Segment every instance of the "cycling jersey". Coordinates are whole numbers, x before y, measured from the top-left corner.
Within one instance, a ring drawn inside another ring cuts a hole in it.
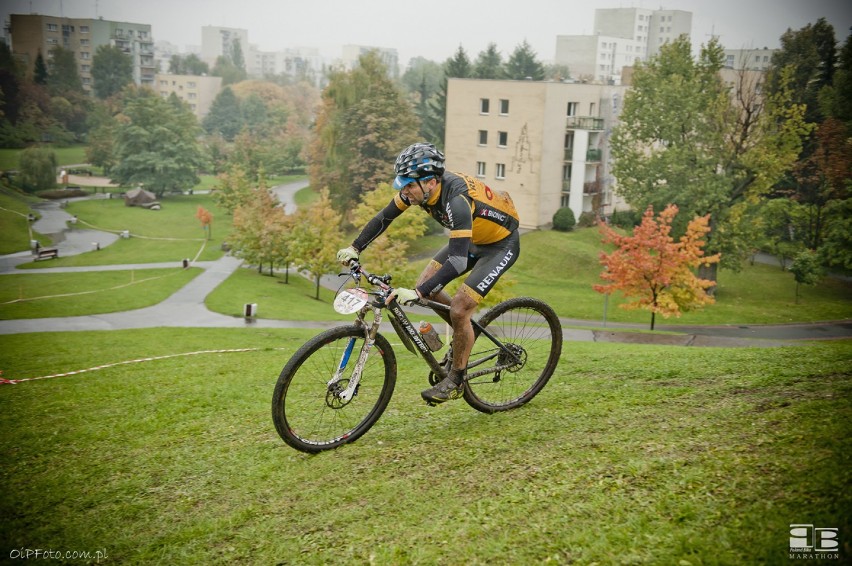
[[[449,246],[434,258],[442,266],[434,276],[419,286],[418,290],[424,297],[438,292],[449,282],[469,269],[479,258],[470,254],[471,245],[486,246],[500,242],[516,232],[519,225],[518,214],[508,193],[493,190],[477,179],[467,175],[445,172],[429,198],[420,206],[450,232]],[[391,222],[412,205],[402,193],[398,193],[389,204],[368,223],[353,243],[353,247],[360,252],[384,231]],[[480,297],[486,293],[487,289],[480,293],[474,293]]]

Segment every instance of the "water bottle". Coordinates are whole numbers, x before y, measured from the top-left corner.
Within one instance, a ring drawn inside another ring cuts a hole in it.
[[[432,324],[426,321],[421,321],[420,323],[419,330],[424,341],[431,351],[437,351],[441,349],[443,345],[441,340],[436,330],[432,325]]]

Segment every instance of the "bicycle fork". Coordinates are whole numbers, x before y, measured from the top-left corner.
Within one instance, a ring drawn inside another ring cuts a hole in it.
[[[377,312],[375,324],[365,334],[365,340],[349,379],[346,388],[341,391],[338,395],[340,399],[347,402],[351,400],[357,390],[368,357],[371,350],[375,343],[375,336],[379,326],[379,320],[380,315]],[[338,383],[342,380],[356,343],[356,337],[350,337],[334,375],[327,385],[330,390]]]

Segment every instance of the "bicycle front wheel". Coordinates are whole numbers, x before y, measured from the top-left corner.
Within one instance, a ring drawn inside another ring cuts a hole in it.
[[[353,325],[334,328],[317,335],[300,348],[284,367],[277,381],[272,400],[272,415],[277,432],[288,445],[303,452],[314,453],[335,448],[358,439],[379,419],[390,401],[396,381],[396,360],[390,345],[384,337],[378,334],[365,362],[357,386],[353,381],[353,373],[365,344],[364,329]]]
[[[470,363],[492,356],[492,360],[469,370],[470,374],[493,367],[505,367],[465,381],[464,398],[471,407],[486,413],[509,410],[525,404],[541,391],[554,372],[560,358],[563,338],[561,324],[556,314],[550,306],[536,298],[520,297],[502,302],[486,313],[478,323],[502,343],[510,353],[503,352],[487,337],[480,333],[475,342],[470,357]]]

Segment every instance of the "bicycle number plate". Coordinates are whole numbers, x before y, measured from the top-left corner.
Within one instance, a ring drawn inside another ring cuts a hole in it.
[[[368,301],[368,295],[366,291],[356,288],[351,289],[345,289],[340,292],[335,299],[333,306],[335,311],[341,314],[347,315],[358,311],[366,305]]]

